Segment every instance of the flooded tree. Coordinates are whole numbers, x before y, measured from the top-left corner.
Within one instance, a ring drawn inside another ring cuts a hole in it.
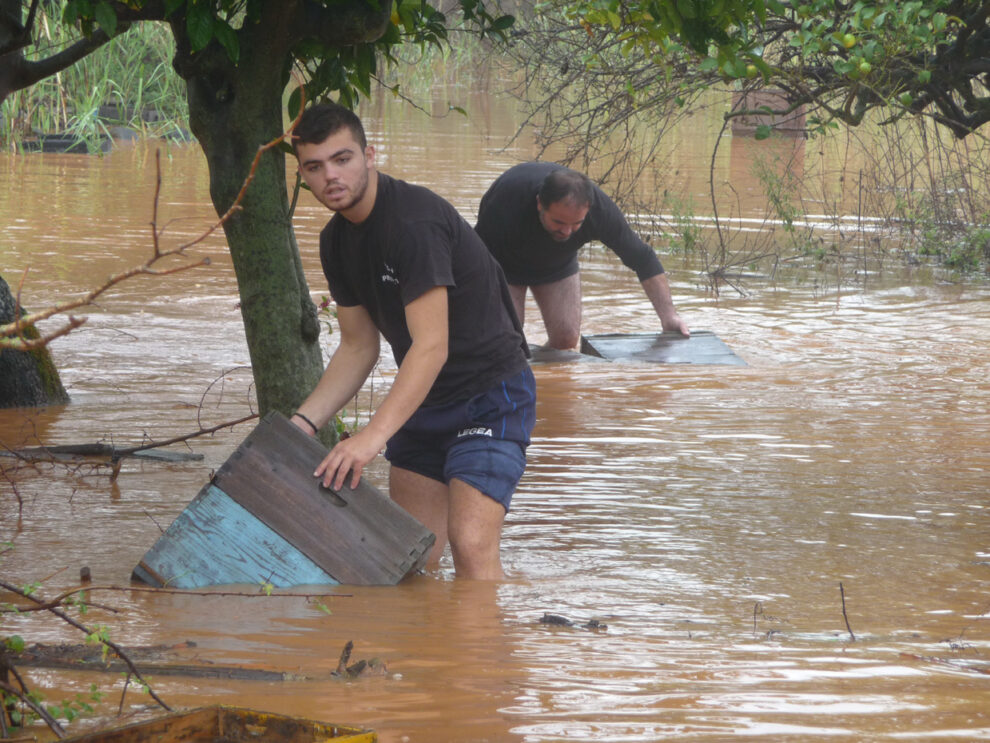
[[[799,254],[816,251],[810,233],[789,232],[784,243],[732,240],[739,235],[719,224],[712,237],[713,248],[698,243],[692,198],[673,192],[658,175],[670,150],[665,139],[679,119],[711,106],[713,117],[723,118],[723,132],[748,129],[747,138],[804,137],[839,133],[865,142],[878,163],[865,180],[877,187],[863,190],[871,210],[916,258],[935,259],[950,270],[986,270],[990,257],[985,226],[988,200],[984,126],[990,118],[987,69],[990,64],[990,2],[971,0],[834,2],[830,0],[777,1],[773,0],[632,0],[621,5],[590,0],[553,0],[537,14],[523,13],[514,30],[510,53],[521,74],[514,88],[540,150],[592,175],[628,209],[657,216],[650,228],[684,250],[700,255],[714,290],[727,276],[763,261],[771,273],[792,247]],[[788,179],[767,179],[768,217],[789,228],[795,215],[787,201],[796,194]],[[712,177],[708,203],[701,208],[718,213],[715,181]],[[907,157],[908,142],[920,142],[918,159]],[[720,138],[716,136],[709,161],[714,170]],[[643,184],[664,182],[647,197]],[[952,196],[965,191],[965,201]]]
[[[43,406],[68,402],[68,396],[51,356],[45,347],[26,349],[0,346],[0,408],[11,407]],[[4,279],[0,275],[0,326],[17,323],[26,314]],[[30,325],[21,329],[21,335],[27,339],[39,338],[40,333]]]
[[[332,95],[349,106],[368,92],[380,57],[391,61],[393,50],[403,43],[440,44],[446,37],[445,16],[426,4],[399,1],[380,3],[369,0],[264,2],[257,0],[212,2],[143,0],[124,2],[67,0],[62,21],[79,29],[78,39],[41,60],[27,61],[23,51],[38,35],[38,1],[0,0],[0,99],[60,71],[140,22],[168,23],[177,45],[172,65],[186,83],[190,126],[206,157],[209,169],[211,198],[219,216],[226,214],[240,193],[260,146],[285,132],[284,99],[294,71],[304,78],[306,101]],[[260,160],[238,211],[223,223],[237,278],[241,309],[261,414],[275,409],[289,414],[315,385],[323,369],[317,312],[310,296],[292,227],[284,152],[273,147]],[[478,0],[461,0],[463,14],[481,34],[502,34],[512,19],[492,17]]]

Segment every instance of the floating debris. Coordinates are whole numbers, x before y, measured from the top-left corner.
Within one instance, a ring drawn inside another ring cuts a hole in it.
[[[576,626],[573,621],[563,616],[544,612],[538,623],[557,626]],[[607,625],[595,619],[592,619],[587,622],[579,626],[582,628],[595,631],[604,631],[608,629]]]

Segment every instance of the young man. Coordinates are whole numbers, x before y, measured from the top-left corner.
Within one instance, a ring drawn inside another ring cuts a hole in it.
[[[628,267],[635,271],[665,331],[676,331],[688,337],[688,327],[675,310],[664,270],[654,251],[635,234],[614,202],[584,175],[552,163],[530,162],[513,166],[496,179],[481,200],[476,230],[504,270],[518,318],[522,323],[527,289],[531,290],[541,312],[551,348],[571,349],[580,341],[581,309],[581,291],[577,253],[590,240],[598,240],[614,251]]]
[[[378,359],[380,332],[390,345],[399,368],[391,388],[364,429],[337,444],[314,472],[329,487],[356,486],[364,467],[384,448],[390,464],[390,496],[437,536],[426,566],[435,568],[449,540],[457,576],[484,579],[503,578],[499,549],[502,524],[512,495],[525,466],[525,451],[535,419],[535,384],[527,361],[528,351],[502,273],[478,236],[449,203],[430,191],[378,172],[360,120],[349,110],[333,103],[307,108],[292,134],[301,175],[318,200],[335,213],[320,236],[321,263],[336,305],[340,342],[319,382],[291,420],[302,429],[314,435],[357,393]]]

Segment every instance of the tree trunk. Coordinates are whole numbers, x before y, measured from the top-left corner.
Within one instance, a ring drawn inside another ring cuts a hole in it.
[[[0,350],[0,408],[21,407],[36,407],[67,403],[69,398],[47,348],[43,347],[32,351],[5,349]],[[25,313],[18,305],[5,280],[0,276],[0,325],[13,322]],[[29,326],[24,329],[24,336],[29,339],[37,338],[39,334],[34,327]]]
[[[323,370],[318,313],[311,299],[291,224],[283,152],[274,148],[263,153],[239,210],[224,226],[238,282],[242,314],[261,416],[275,409],[289,416],[315,386]],[[236,198],[260,147],[284,132],[281,101],[286,82],[283,66],[288,54],[277,28],[278,20],[256,24],[263,30],[241,45],[242,55],[235,68],[221,49],[205,49],[190,70],[179,70],[187,82],[191,128],[206,155],[210,175],[211,197],[218,214],[224,214]]]

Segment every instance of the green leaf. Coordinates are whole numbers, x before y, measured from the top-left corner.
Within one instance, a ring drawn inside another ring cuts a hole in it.
[[[235,31],[229,24],[224,21],[217,19],[214,24],[213,28],[213,32],[215,36],[227,52],[228,56],[234,64],[237,64],[239,57],[239,40]]]
[[[78,3],[69,2],[65,7],[62,15],[62,19],[65,24],[72,27],[77,21],[79,14],[79,8]]]
[[[287,111],[290,118],[293,120],[299,115],[302,99],[302,87],[296,87],[290,94],[287,104]]]
[[[198,51],[204,49],[214,37],[214,20],[210,6],[203,1],[190,6],[186,18],[186,24],[192,51]]]
[[[12,635],[3,639],[5,644],[9,650],[15,653],[23,652],[25,645],[23,638],[18,635]]]
[[[246,16],[248,21],[255,23],[260,20],[263,0],[248,0],[246,7]]]
[[[771,135],[771,126],[765,124],[757,126],[755,133],[755,140],[763,140],[768,139]]]
[[[495,19],[491,26],[492,29],[496,31],[503,31],[508,29],[514,25],[516,18],[511,15],[504,15]]]
[[[682,18],[687,20],[697,18],[697,13],[693,0],[676,0],[676,8]]]
[[[117,26],[117,15],[108,3],[103,0],[96,5],[94,11],[95,19],[102,29],[103,28],[110,37],[116,36]]]

